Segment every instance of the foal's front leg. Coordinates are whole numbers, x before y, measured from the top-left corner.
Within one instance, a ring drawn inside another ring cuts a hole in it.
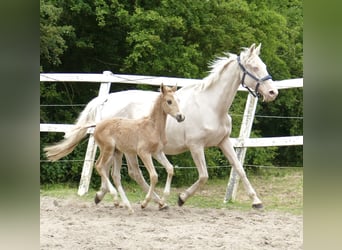
[[[127,162],[129,176],[133,179],[142,187],[143,191],[147,193],[150,187],[146,181],[139,167],[138,162],[137,156],[138,155],[134,154],[125,153],[125,157]],[[163,203],[160,197],[154,192],[153,191],[153,196],[152,198],[155,202],[159,204],[160,207],[163,207]]]
[[[150,186],[144,201],[142,202],[141,207],[141,208],[145,209],[147,205],[151,199],[156,185],[158,181],[158,177],[157,173],[153,164],[151,153],[141,152],[137,154],[139,155],[139,156],[143,162],[149,174],[150,180]]]
[[[152,156],[162,165],[163,165],[167,172],[167,178],[163,194],[161,201],[163,202],[159,205],[160,210],[168,207],[166,203],[166,200],[167,198],[170,194],[171,184],[172,178],[174,174],[174,170],[173,166],[168,160],[164,153],[165,152],[160,151],[156,153]]]

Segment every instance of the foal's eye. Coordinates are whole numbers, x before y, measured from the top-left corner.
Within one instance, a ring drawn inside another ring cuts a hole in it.
[[[167,100],[167,102],[170,106],[172,103],[172,101],[171,100]]]

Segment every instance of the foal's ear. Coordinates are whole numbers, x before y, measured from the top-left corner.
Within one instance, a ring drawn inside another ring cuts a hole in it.
[[[177,83],[176,85],[172,87],[172,91],[175,92],[177,91]]]
[[[164,84],[162,83],[161,82],[160,88],[160,92],[163,94],[165,94]]]

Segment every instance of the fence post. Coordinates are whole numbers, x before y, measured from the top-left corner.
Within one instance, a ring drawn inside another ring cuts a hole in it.
[[[255,114],[256,107],[258,99],[257,97],[254,97],[249,93],[246,103],[242,122],[239,135],[238,140],[243,142],[245,139],[250,137],[252,127]],[[232,167],[231,171],[229,181],[227,185],[226,192],[224,200],[224,204],[230,201],[235,201],[240,178],[236,171]],[[242,166],[243,166],[246,153],[247,149],[246,147],[240,147],[236,149],[237,156]]]
[[[93,166],[94,164],[97,147],[92,133],[90,133],[89,136],[88,144],[82,171],[80,182],[79,184],[78,195],[82,196],[86,193],[88,192],[90,182],[92,174]],[[101,83],[98,96],[101,96],[106,95],[110,92],[111,82],[107,82],[105,83]],[[101,120],[100,113],[99,111],[97,114],[96,121],[97,121]],[[106,75],[110,75],[113,73],[109,71],[104,71],[103,74]]]

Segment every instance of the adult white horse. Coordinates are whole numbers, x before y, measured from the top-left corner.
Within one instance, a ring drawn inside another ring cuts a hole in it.
[[[184,123],[178,124],[172,119],[167,119],[166,134],[168,142],[163,149],[166,154],[175,155],[189,150],[199,173],[199,178],[194,184],[179,195],[178,203],[180,206],[202,186],[207,182],[208,174],[204,151],[206,147],[218,146],[240,177],[245,188],[252,201],[252,207],[261,209],[262,203],[248,179],[244,170],[238,159],[232,144],[229,138],[232,130],[231,118],[227,113],[234,99],[240,84],[248,89],[254,96],[261,95],[266,102],[272,101],[278,96],[278,91],[274,85],[271,77],[267,71],[266,66],[259,57],[261,45],[252,44],[249,48],[245,48],[238,56],[234,54],[227,54],[213,62],[210,73],[201,84],[189,85],[178,90],[175,94],[179,101],[180,108],[186,117]],[[107,96],[94,98],[81,113],[74,129],[66,134],[64,140],[52,147],[46,153],[55,160],[69,154],[87,133],[79,129],[85,124],[92,123],[97,119],[102,119],[110,117],[117,117],[138,118],[148,114],[155,100],[159,96],[158,92],[132,90],[113,93]],[[146,190],[148,186],[138,169],[136,155],[126,155],[129,167],[130,175]]]

